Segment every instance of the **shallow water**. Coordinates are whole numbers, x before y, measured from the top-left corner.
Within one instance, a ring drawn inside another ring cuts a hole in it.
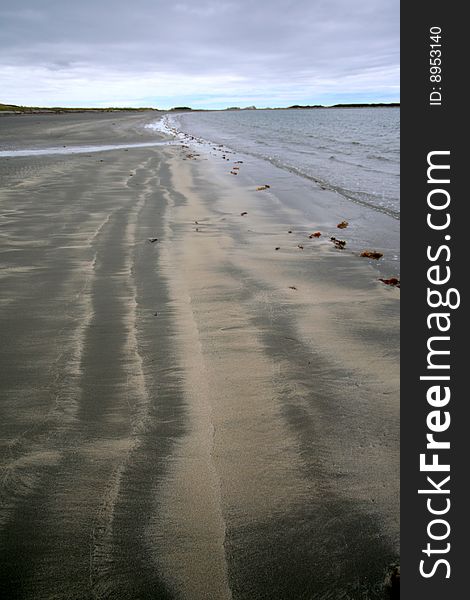
[[[82,154],[99,152],[122,149],[126,149],[159,146],[164,145],[168,145],[169,141],[159,141],[157,142],[151,142],[127,144],[116,144],[100,145],[51,147],[36,149],[6,150],[0,150],[0,158],[38,156],[56,155],[77,154]]]

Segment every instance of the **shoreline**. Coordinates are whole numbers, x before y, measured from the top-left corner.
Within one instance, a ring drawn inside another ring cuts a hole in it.
[[[302,244],[306,243],[305,248],[313,246],[309,234],[320,229],[321,237],[316,241],[315,246],[327,241],[331,245],[331,238],[343,238],[346,244],[340,253],[356,255],[363,262],[368,262],[370,269],[377,269],[382,278],[400,277],[399,216],[362,202],[344,194],[333,186],[325,187],[325,183],[314,179],[291,169],[285,169],[264,158],[205,139],[179,129],[179,125],[165,119],[170,115],[165,115],[162,121],[152,128],[159,133],[163,133],[169,139],[189,148],[188,154],[196,155],[200,153],[205,159],[219,163],[217,173],[223,176],[218,185],[225,185],[223,178],[232,168],[234,161],[238,161],[243,165],[237,173],[237,178],[245,188],[256,187],[268,182],[272,185],[265,194],[279,207],[284,207],[291,216],[291,228],[295,228]],[[380,251],[383,255],[381,259],[364,261],[360,254],[366,250]],[[345,230],[338,229],[337,225],[345,220],[349,224]],[[223,165],[231,165],[225,173]],[[240,168],[235,163],[235,170]]]
[[[313,225],[333,232],[340,215],[328,210],[326,197],[305,209],[286,177],[238,154],[228,154],[229,161],[180,146],[119,149],[91,156],[72,155],[1,159],[2,193],[3,300],[0,309],[6,341],[1,351],[6,370],[2,382],[6,418],[1,425],[4,511],[0,521],[4,533],[0,546],[6,561],[1,583],[8,592],[21,587],[23,598],[98,596],[237,599],[348,596],[385,597],[387,578],[398,558],[399,432],[398,378],[399,290],[380,284],[377,266],[351,252],[337,251],[330,242],[307,239]],[[102,141],[130,143],[159,137],[142,127],[148,115],[89,117],[29,125],[6,133],[10,145],[23,134],[43,148],[54,139],[67,144]],[[60,551],[74,540],[71,553],[64,556]],[[236,178],[229,172],[241,160]]]

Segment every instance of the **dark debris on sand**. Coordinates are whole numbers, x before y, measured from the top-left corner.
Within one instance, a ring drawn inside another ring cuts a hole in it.
[[[346,245],[346,241],[344,240],[340,240],[334,237],[331,237],[330,239],[334,244],[337,249],[344,249]]]

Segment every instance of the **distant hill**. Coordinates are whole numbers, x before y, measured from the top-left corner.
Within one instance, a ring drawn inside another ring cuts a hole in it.
[[[400,107],[400,103],[357,103],[355,104],[337,104],[333,106],[329,107],[332,108],[348,108],[377,107]]]
[[[272,107],[256,108],[255,106],[251,106],[243,108],[237,107],[227,107],[224,111],[247,110],[290,110],[297,109],[301,110],[318,109],[343,108],[358,108],[393,107],[400,107],[400,103],[354,103],[348,104],[337,104],[332,106],[328,106],[319,104],[313,105],[292,105],[288,107]]]
[[[289,106],[288,109],[303,109],[322,108],[326,108],[325,106],[321,105],[291,105],[293,106]]]
[[[52,107],[30,107],[7,104],[0,103],[0,112],[27,113],[35,114],[38,113],[50,113],[55,114],[66,113],[89,112],[97,112],[101,113],[106,112],[126,112],[131,111],[135,112],[144,111],[153,111],[158,109],[144,107],[140,108],[122,107],[90,108],[76,107],[78,108]]]
[[[399,107],[401,103],[351,103],[349,104],[338,104],[330,106],[318,105],[297,105],[289,106],[288,109],[309,109],[320,108],[324,109],[331,108],[361,108],[368,107],[366,108],[383,107]]]

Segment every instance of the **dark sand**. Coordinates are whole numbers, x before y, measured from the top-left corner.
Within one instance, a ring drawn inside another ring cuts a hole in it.
[[[398,556],[399,432],[398,373],[399,291],[377,282],[379,274],[370,262],[305,235],[314,225],[278,199],[275,188],[257,193],[255,175],[242,165],[238,177],[229,174],[231,163],[204,155],[190,160],[182,147],[169,146],[73,155],[0,159],[1,321],[1,439],[0,592],[3,598],[71,600],[94,599],[275,600],[388,598],[385,580]],[[1,148],[37,148],[69,144],[130,143],[159,138],[141,125],[156,115],[39,115],[0,118]]]

